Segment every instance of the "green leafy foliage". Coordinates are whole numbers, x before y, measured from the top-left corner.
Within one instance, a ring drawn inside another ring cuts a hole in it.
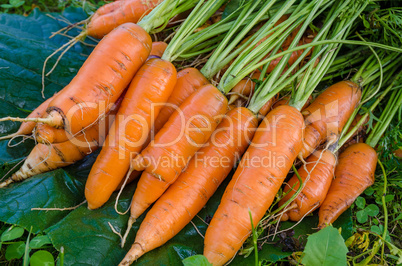
[[[309,236],[304,252],[304,256],[301,262],[305,265],[307,265],[338,266],[336,265],[342,266],[347,264],[346,253],[347,255],[348,250],[341,235],[340,236],[339,231],[331,226],[329,226]]]
[[[52,254],[49,252],[45,250],[39,250],[32,255],[30,259],[30,265],[33,266],[50,266],[55,265],[54,259]]]
[[[8,245],[6,250],[5,257],[7,260],[20,259],[24,255],[25,251],[25,242],[21,241],[19,241],[12,244]]]
[[[4,232],[3,233],[1,236],[1,242],[11,241],[21,237],[24,233],[24,229],[20,227],[17,227],[11,226],[9,229]]]
[[[202,255],[193,255],[195,256],[188,257],[182,261],[184,265],[185,266],[209,266],[213,264],[209,263],[206,257]]]
[[[55,0],[8,0],[8,3],[2,4],[0,6],[0,12],[22,14],[26,14],[30,12],[35,8],[48,12],[59,12],[63,11],[66,7],[80,7],[88,14],[92,14],[98,8],[109,1],[89,0],[85,1],[77,0],[65,0],[61,1]]]
[[[46,235],[39,235],[35,237],[30,241],[29,246],[32,249],[37,249],[41,248],[45,245],[51,244],[51,242],[50,238]]]
[[[228,16],[232,13],[242,5],[243,5],[245,1],[243,0],[231,0],[226,6],[222,14],[222,18],[226,18]]]

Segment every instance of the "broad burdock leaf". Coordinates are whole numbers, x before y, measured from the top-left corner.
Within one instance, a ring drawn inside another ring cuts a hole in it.
[[[304,256],[301,262],[305,265],[337,266],[342,266],[347,265],[346,255],[348,251],[343,239],[338,230],[331,226],[329,226],[309,236],[304,252]]]

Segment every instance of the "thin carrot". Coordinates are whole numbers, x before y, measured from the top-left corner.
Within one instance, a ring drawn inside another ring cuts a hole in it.
[[[303,139],[304,146],[299,156],[305,158],[315,150],[322,142],[327,141],[332,144],[339,135],[350,116],[357,106],[360,100],[361,95],[361,91],[358,85],[350,81],[341,81],[329,87],[323,92],[303,111],[303,114],[306,118],[306,127]]]
[[[154,42],[153,41],[151,50],[150,55],[151,58],[156,56],[157,57],[161,58],[163,54],[166,49],[168,44],[164,42]]]
[[[251,144],[242,159],[231,181],[226,189],[220,204],[214,215],[205,235],[204,246],[204,254],[212,265],[222,265],[232,258],[240,248],[251,232],[251,226],[249,212],[251,212],[253,222],[255,227],[268,209],[298,154],[302,147],[301,137],[304,125],[303,116],[296,108],[285,105],[272,110],[262,122],[256,132]]]
[[[171,184],[175,181],[191,158],[209,138],[221,120],[227,109],[227,100],[218,89],[211,85],[205,85],[196,91],[181,104],[179,109],[174,112],[164,126],[156,135],[154,141],[137,156],[133,161],[133,168],[138,171],[144,170],[134,194],[131,206],[131,218],[136,219],[148,208],[150,204],[157,200],[167,188]]]
[[[290,100],[290,95],[287,95],[283,97],[279,99],[279,100],[274,103],[272,108],[275,108],[281,105],[288,105]],[[313,98],[311,97],[313,96],[309,96],[308,100],[306,102],[302,108],[301,110],[303,111],[304,110],[311,104]]]
[[[161,59],[154,58],[147,61],[140,69],[130,84],[118,113],[117,118],[112,126],[113,129],[108,136],[100,154],[92,168],[87,181],[85,191],[85,195],[90,209],[96,209],[104,204],[123,179],[130,167],[130,162],[133,156],[140,151],[142,146],[145,141],[155,116],[157,116],[161,108],[162,103],[166,102],[174,87],[176,82],[176,71],[174,67],[171,63]]]
[[[78,135],[73,139],[65,142],[49,145],[47,145],[40,143],[36,145],[26,159],[22,167],[9,178],[0,184],[0,188],[7,186],[14,182],[22,181],[38,174],[47,172],[52,170],[70,165],[82,159],[87,155],[97,150],[102,144],[108,132],[110,123],[113,122],[115,111],[111,111],[106,117],[90,128],[86,130],[86,132]]]
[[[285,221],[289,219],[292,221],[299,221],[306,215],[310,213],[319,207],[325,199],[333,177],[336,163],[336,159],[332,152],[328,150],[320,150],[309,156],[306,161],[307,165],[306,166],[302,166],[298,169],[298,173],[301,178],[303,187],[301,192],[289,205],[289,210],[282,215],[281,220]],[[286,194],[279,203],[279,206],[284,205],[295,193],[300,187],[299,180],[295,174],[286,184],[283,193]]]
[[[148,212],[137,233],[135,241],[132,247],[123,260],[119,265],[128,265],[145,253],[164,244],[188,224],[203,207],[229,173],[238,159],[244,152],[253,136],[258,124],[255,115],[245,108],[241,107],[228,112],[215,131],[208,143],[198,151],[197,155],[190,161],[188,166],[179,177],[175,183],[165,192]],[[128,231],[133,222],[130,217]]]
[[[128,22],[137,23],[142,17],[146,15],[163,0],[120,0],[115,2],[109,3],[99,8],[95,13],[91,19],[87,27],[87,35],[100,39],[117,27],[123,24]]]
[[[17,132],[14,133],[6,136],[0,137],[0,141],[1,140],[12,138],[17,136],[30,135],[32,132],[36,124],[35,122],[22,122]],[[29,118],[37,118],[41,117],[45,114],[49,104],[52,100],[54,96],[52,96],[52,97],[48,99],[41,104],[26,117]]]
[[[339,162],[335,170],[335,178],[330,187],[327,195],[319,210],[319,223],[318,227],[322,228],[329,224],[334,222],[345,210],[349,208],[354,201],[363,191],[374,183],[374,177],[377,161],[377,152],[371,147],[364,143],[358,143],[347,148],[339,157]]]

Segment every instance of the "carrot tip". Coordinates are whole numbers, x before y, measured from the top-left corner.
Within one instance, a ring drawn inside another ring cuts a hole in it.
[[[10,184],[14,182],[13,179],[10,178],[4,181],[5,182],[0,183],[0,188],[2,188],[6,187]]]
[[[230,96],[228,103],[228,105],[232,104],[240,97],[238,95],[234,94]]]
[[[142,247],[139,243],[134,243],[131,248],[129,252],[126,255],[124,259],[120,262],[119,266],[123,266],[130,265],[136,260],[140,257],[145,253]]]
[[[133,224],[135,223],[136,219],[132,217],[130,217],[128,221],[128,223],[126,231],[122,239],[121,246],[123,248],[125,244],[127,237]]]

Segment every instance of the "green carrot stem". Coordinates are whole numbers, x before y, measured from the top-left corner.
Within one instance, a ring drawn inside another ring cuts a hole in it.
[[[194,31],[196,29],[206,22],[219,8],[226,0],[210,0],[204,3],[204,1],[199,1],[187,18],[179,28],[163,54],[162,59],[172,62],[174,60],[179,56],[178,51],[180,47],[191,35]]]
[[[142,27],[146,32],[151,33],[155,33],[160,31],[164,29],[170,19],[176,15],[185,11],[195,6],[198,1],[196,0],[165,0],[156,7],[146,16],[142,18],[138,25]]]

